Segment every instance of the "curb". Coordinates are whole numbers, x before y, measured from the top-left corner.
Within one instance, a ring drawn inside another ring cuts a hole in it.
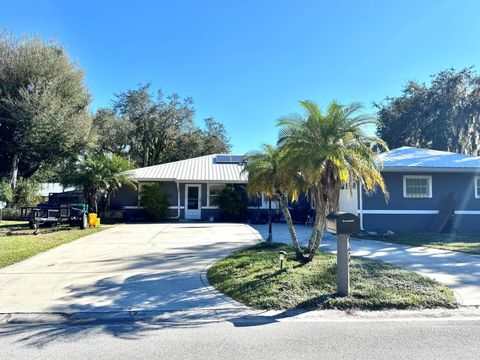
[[[190,326],[224,322],[230,322],[236,325],[254,324],[259,325],[280,322],[399,322],[426,321],[476,321],[480,322],[480,307],[463,307],[458,309],[401,310],[367,311],[315,310],[311,311],[302,310],[274,311],[256,310],[248,308],[183,310],[142,311],[83,312],[73,313],[0,313],[0,326],[11,325],[90,325],[132,323],[143,323]]]

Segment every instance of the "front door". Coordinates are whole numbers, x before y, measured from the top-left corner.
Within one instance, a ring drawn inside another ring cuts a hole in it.
[[[194,220],[194,219],[198,220],[201,219],[201,185],[186,185],[185,198],[185,219],[190,219]]]

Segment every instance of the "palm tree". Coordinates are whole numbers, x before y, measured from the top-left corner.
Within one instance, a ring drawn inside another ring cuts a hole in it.
[[[296,192],[298,185],[290,175],[283,161],[284,151],[268,144],[264,144],[261,150],[247,154],[245,158],[245,170],[248,174],[248,178],[247,191],[249,195],[260,195],[262,192],[269,202],[269,235],[266,242],[270,242],[273,240],[272,235],[272,214],[271,203],[273,199],[279,201],[280,207],[287,223],[294,247],[297,252],[302,253],[287,204],[287,192]]]
[[[127,185],[132,182],[129,173],[124,171],[131,169],[130,165],[127,166],[128,161],[117,155],[103,154],[85,154],[78,157],[74,162],[67,165],[63,172],[61,180],[62,185],[67,186],[74,186],[83,189],[89,206],[96,213],[98,213],[98,196],[100,192],[105,192],[107,197],[107,202],[111,195],[123,185]]]
[[[105,163],[106,170],[105,181],[107,185],[105,192],[105,205],[103,209],[103,215],[107,210],[110,202],[111,196],[123,186],[128,186],[132,187],[136,186],[136,182],[129,171],[133,168],[133,164],[126,159],[118,155],[112,155],[110,156],[106,156]]]
[[[321,109],[314,103],[310,101],[303,101],[299,103],[306,112],[305,116],[298,114],[294,114],[281,118],[278,122],[280,133],[278,142],[279,146],[285,153],[284,159],[288,167],[292,168],[292,174],[300,174],[313,198],[316,212],[315,222],[308,246],[302,257],[307,261],[311,261],[319,248],[325,225],[327,213],[338,210],[339,195],[342,184],[360,181],[363,185],[366,191],[372,191],[378,187],[386,194],[385,186],[373,147],[374,145],[387,149],[387,145],[380,139],[374,136],[367,136],[361,128],[366,125],[375,124],[375,120],[371,117],[366,115],[357,115],[362,108],[361,104],[355,103],[345,106],[334,101],[328,107],[326,113],[322,113]]]

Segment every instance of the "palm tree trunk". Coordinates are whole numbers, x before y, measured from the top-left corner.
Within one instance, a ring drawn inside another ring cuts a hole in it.
[[[289,213],[287,202],[285,196],[281,193],[279,201],[282,212],[285,218],[295,251],[298,259],[303,259],[304,258],[302,250],[299,244],[298,238],[294,227],[290,212]]]
[[[315,220],[308,246],[306,254],[308,261],[312,261],[320,246],[323,233],[325,228],[327,204],[322,198],[318,190],[317,195],[315,201],[315,208],[316,212],[315,216]]]
[[[272,243],[273,239],[272,234],[272,210],[271,197],[269,197],[269,234],[267,240],[268,243]]]
[[[105,204],[103,208],[102,215],[102,217],[105,217],[105,214],[108,209],[110,200],[112,194],[111,191],[107,191],[106,193],[105,200]]]
[[[97,213],[98,215],[97,195],[97,191],[93,190],[92,189],[89,193],[88,197],[89,201],[89,206],[93,209],[94,213]]]

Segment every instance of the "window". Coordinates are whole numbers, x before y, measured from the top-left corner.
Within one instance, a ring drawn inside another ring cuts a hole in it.
[[[403,176],[403,193],[405,198],[432,198],[432,180],[431,176],[416,176],[410,175],[412,176]]]
[[[475,179],[475,198],[480,198],[480,176],[476,176]]]
[[[225,186],[225,184],[209,184],[208,188],[209,190],[207,207],[208,206],[216,207],[217,205],[216,201],[220,195],[220,193]]]

